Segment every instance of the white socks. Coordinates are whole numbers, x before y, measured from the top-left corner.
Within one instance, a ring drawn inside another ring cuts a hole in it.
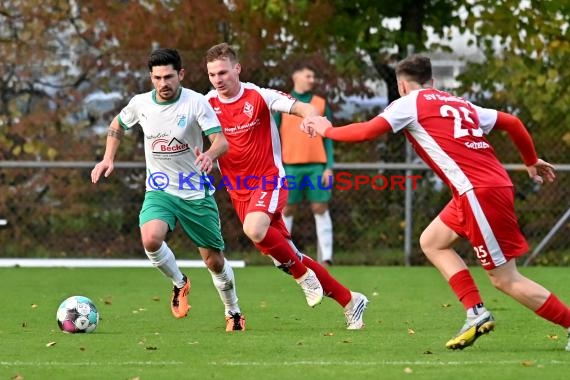
[[[177,265],[175,257],[173,253],[164,241],[161,246],[158,250],[154,252],[150,252],[145,249],[145,252],[152,264],[154,266],[158,269],[166,276],[171,279],[172,283],[176,286],[180,288],[184,287],[185,282],[182,273]]]
[[[240,313],[240,309],[238,305],[238,300],[235,287],[235,280],[233,270],[225,258],[224,259],[224,265],[220,273],[216,273],[208,269],[211,275],[214,285],[216,288],[225,307],[225,312],[226,316],[231,315],[228,313]]]
[[[329,210],[328,210],[321,214],[314,214],[317,238],[317,258],[319,262],[332,261],[333,251],[333,228],[332,221]],[[287,230],[291,233],[292,231],[294,218],[293,215],[289,216],[282,215]]]
[[[473,307],[468,309],[467,310],[467,318],[471,319],[476,318],[482,314],[487,310],[483,304],[478,304]]]
[[[321,214],[314,214],[315,222],[316,223],[317,241],[318,261],[322,263],[326,261],[332,261],[333,249],[333,229],[332,220],[330,216],[329,210],[328,210]]]

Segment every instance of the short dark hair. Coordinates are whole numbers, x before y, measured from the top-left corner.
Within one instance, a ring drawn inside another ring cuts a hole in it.
[[[307,69],[313,72],[314,73],[316,73],[316,70],[314,66],[310,63],[303,61],[299,61],[293,65],[291,72],[291,74]]]
[[[206,54],[206,63],[221,59],[229,59],[233,63],[238,63],[238,56],[235,50],[231,46],[226,43],[221,43],[211,47]]]
[[[417,55],[412,55],[404,59],[398,63],[395,70],[397,76],[403,76],[408,78],[406,79],[422,84],[426,83],[432,79],[432,69],[431,62],[430,58],[424,55],[416,54]]]
[[[173,49],[165,48],[160,48],[152,51],[148,60],[148,69],[152,72],[154,66],[165,66],[172,65],[174,69],[178,72],[180,71],[182,67],[181,58],[177,50]]]

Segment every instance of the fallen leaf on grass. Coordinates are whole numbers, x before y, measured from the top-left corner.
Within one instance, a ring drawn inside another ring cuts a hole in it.
[[[57,344],[56,343],[55,341],[51,341],[52,342],[48,342],[46,345],[46,347],[51,347]]]

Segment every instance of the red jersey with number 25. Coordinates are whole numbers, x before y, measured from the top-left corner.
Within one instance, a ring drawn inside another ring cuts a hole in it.
[[[513,186],[506,171],[497,158],[492,147],[484,136],[491,131],[497,119],[497,110],[479,107],[461,98],[436,89],[422,89],[415,91],[393,102],[379,115],[387,121],[395,133],[403,129],[417,153],[436,174],[449,186],[455,195],[460,195],[473,188],[487,187]]]
[[[283,181],[285,174],[282,164],[280,137],[271,112],[280,112],[289,113],[295,99],[279,91],[259,87],[251,83],[242,82],[240,91],[234,98],[228,99],[219,98],[217,93],[214,89],[205,96],[212,106],[219,120],[224,134],[229,144],[229,150],[218,159],[220,170],[232,198],[243,200],[247,200],[255,189],[270,190],[274,188],[279,188]]]

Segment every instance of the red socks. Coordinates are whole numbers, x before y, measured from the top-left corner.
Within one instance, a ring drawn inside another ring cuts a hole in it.
[[[463,305],[466,310],[475,306],[483,303],[480,294],[476,285],[469,271],[466,269],[458,272],[452,276],[449,280],[449,284],[459,300]]]
[[[556,324],[560,325],[566,329],[570,328],[570,309],[563,303],[553,294],[552,292],[543,305],[534,312],[541,317]]]
[[[479,292],[468,270],[463,270],[453,275],[449,280],[449,284],[466,309],[469,309],[482,302]],[[551,322],[559,325],[567,329],[570,328],[570,309],[553,294],[551,293],[542,306],[535,310],[535,314]]]
[[[294,278],[297,279],[304,275],[307,271],[307,267],[300,260],[296,253],[282,234],[274,227],[270,226],[263,240],[258,243],[255,243],[256,247],[261,250],[265,254],[270,255],[278,261],[287,267]]]
[[[350,302],[352,296],[349,289],[344,286],[333,277],[322,265],[303,254],[303,259],[302,261],[304,265],[314,271],[323,288],[325,296],[332,298],[344,307]]]

